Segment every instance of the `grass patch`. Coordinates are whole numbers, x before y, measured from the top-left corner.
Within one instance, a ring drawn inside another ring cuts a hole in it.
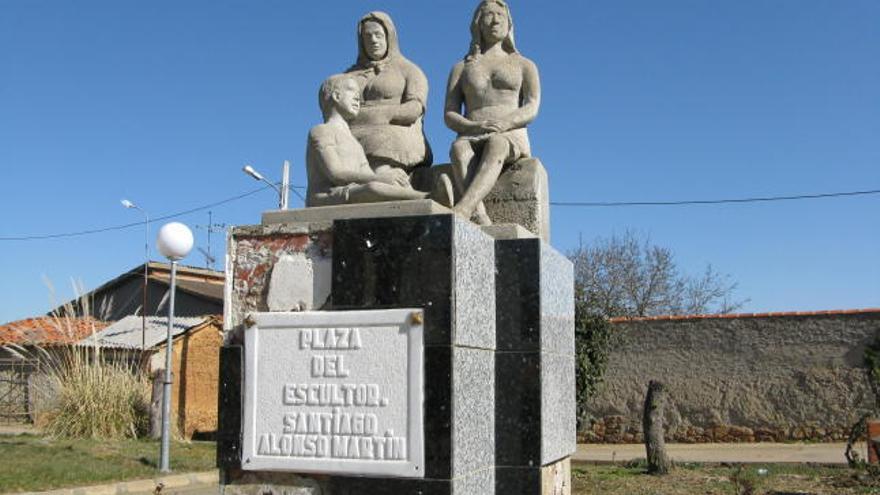
[[[67,487],[92,485],[127,480],[150,478],[158,474],[159,441],[123,439],[115,440],[61,439],[32,435],[0,436],[0,492],[10,492],[44,490]],[[174,442],[171,447],[171,470],[177,473],[209,470],[215,468],[215,442]]]

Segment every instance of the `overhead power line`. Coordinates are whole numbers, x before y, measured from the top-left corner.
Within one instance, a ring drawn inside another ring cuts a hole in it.
[[[62,233],[29,235],[23,236],[4,236],[0,237],[0,241],[21,241],[64,238],[116,231],[138,226],[144,226],[142,221],[107,227],[79,231]],[[166,220],[215,207],[248,197],[269,188],[271,186],[265,186],[260,188],[235,196],[201,206],[173,213],[150,219],[150,223]]]
[[[874,190],[841,192],[784,196],[759,197],[707,200],[655,201],[611,202],[549,202],[554,206],[577,207],[611,207],[705,205],[732,203],[753,203],[828,198],[858,196],[880,194],[880,189]],[[119,225],[72,232],[15,236],[0,236],[0,241],[23,241],[65,238],[122,230],[134,227],[142,226],[145,222],[133,222]],[[150,219],[150,223],[166,220],[215,207],[239,200],[270,188],[269,185],[235,196],[197,207]],[[303,189],[303,186],[291,186],[291,188]]]
[[[880,190],[869,190],[865,191],[860,191],[825,193],[804,195],[761,197],[707,200],[654,201],[612,202],[550,202],[551,205],[558,206],[599,207],[653,206],[709,205],[716,204],[743,203],[750,203],[782,201],[827,198],[880,194]]]

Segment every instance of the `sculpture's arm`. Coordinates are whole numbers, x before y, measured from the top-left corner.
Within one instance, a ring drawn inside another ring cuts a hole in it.
[[[500,132],[525,127],[536,118],[539,110],[540,102],[540,81],[538,71],[536,66],[532,61],[523,58],[522,68],[523,72],[523,81],[521,89],[521,104],[517,109],[506,116],[505,119],[488,123],[488,126]]]
[[[324,132],[320,129],[313,129],[310,133],[309,145],[315,149],[320,159],[319,161],[323,168],[322,173],[336,186],[341,186],[353,183],[362,184],[378,179],[376,175],[368,166],[365,170],[358,170],[358,167],[346,166],[345,159],[340,152],[334,136],[329,132]]]
[[[447,86],[445,105],[445,114],[444,119],[448,128],[460,134],[471,134],[480,132],[480,127],[479,123],[467,119],[461,112],[463,104],[463,92],[461,88],[461,77],[464,66],[464,62],[459,62],[453,68],[450,74]]]
[[[394,115],[391,119],[391,123],[397,125],[408,126],[414,124],[424,113],[424,108],[419,101],[412,100],[395,107],[395,111]]]
[[[423,103],[413,100],[400,104],[369,104],[369,102],[365,102],[357,116],[352,119],[351,124],[356,125],[394,125],[409,126],[416,122],[424,113]]]
[[[417,120],[423,116],[425,112],[428,93],[428,82],[426,76],[418,67],[408,62],[403,68],[406,85],[401,101],[403,103],[395,108],[395,112],[391,119],[391,124],[407,126],[414,124]]]

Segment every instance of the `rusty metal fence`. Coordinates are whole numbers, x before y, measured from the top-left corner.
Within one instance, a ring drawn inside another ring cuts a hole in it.
[[[0,358],[0,424],[23,424],[32,422],[32,406],[30,385],[32,377],[38,368],[38,360],[28,359],[20,359]]]

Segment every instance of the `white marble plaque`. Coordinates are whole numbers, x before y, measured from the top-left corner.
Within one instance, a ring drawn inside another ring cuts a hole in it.
[[[423,333],[421,309],[396,309],[392,310],[256,313],[251,315],[253,325],[245,330],[243,469],[424,478],[423,420]]]

